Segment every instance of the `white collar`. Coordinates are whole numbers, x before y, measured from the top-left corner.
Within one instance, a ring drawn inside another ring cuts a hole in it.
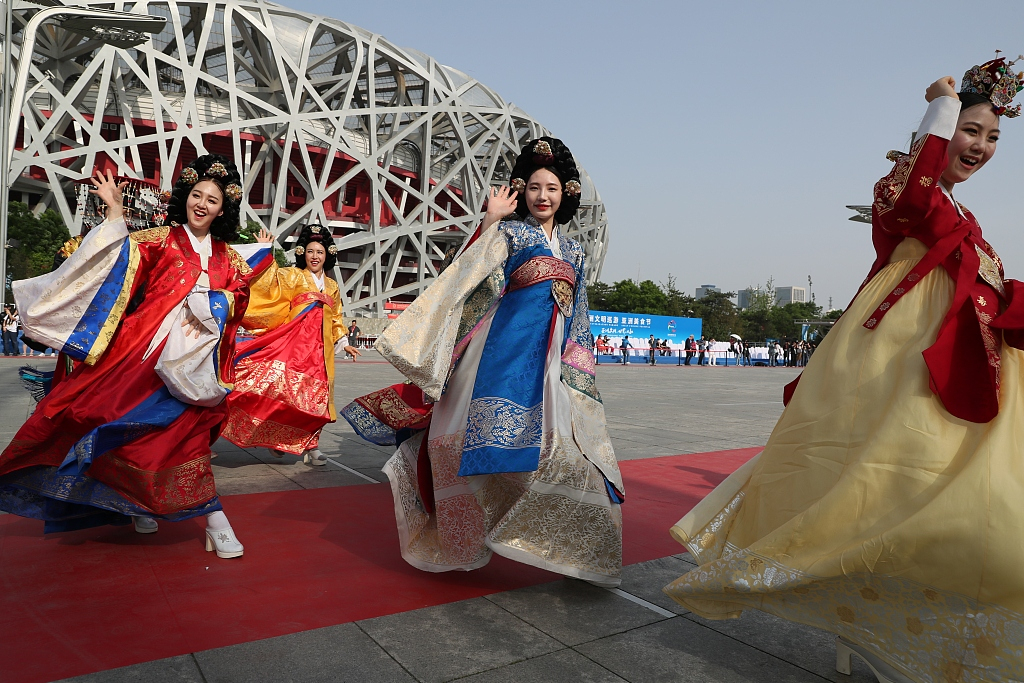
[[[184,226],[184,227],[194,251],[199,255],[212,256],[212,239],[209,232],[201,242],[193,233],[189,226]]]
[[[958,213],[962,218],[966,218],[958,202],[954,198],[951,193],[951,191],[947,190],[944,185],[940,181],[939,187],[946,197],[951,201]]]
[[[324,292],[325,288],[325,274],[322,272],[320,276],[317,275],[311,271],[307,271],[313,279],[318,288],[320,292]]]

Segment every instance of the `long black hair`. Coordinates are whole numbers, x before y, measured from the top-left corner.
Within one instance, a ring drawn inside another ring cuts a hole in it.
[[[565,224],[572,220],[580,206],[581,195],[579,191],[580,173],[575,161],[568,147],[560,139],[544,136],[531,141],[525,145],[511,172],[511,183],[515,185],[517,179],[523,181],[523,186],[529,183],[530,178],[537,170],[545,169],[553,173],[561,181],[563,192],[560,205],[555,214],[554,219],[557,224]],[[519,190],[516,213],[524,219],[530,215],[529,209],[526,202],[525,191]]]
[[[194,185],[203,180],[213,181],[221,190],[223,214],[214,219],[211,225],[210,234],[214,237],[229,243],[238,239],[241,196],[241,178],[235,165],[229,158],[215,154],[208,154],[198,158],[184,168],[173,188],[169,199],[165,226],[174,223],[187,225],[187,216],[186,207],[187,199]],[[237,194],[237,199],[232,197],[231,194]]]

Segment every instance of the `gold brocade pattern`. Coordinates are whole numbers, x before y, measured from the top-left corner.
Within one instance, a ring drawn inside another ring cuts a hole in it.
[[[328,382],[291,370],[284,361],[275,359],[268,362],[251,362],[249,358],[243,358],[236,367],[234,391],[242,393],[255,393],[266,399],[286,403],[310,415],[327,416],[328,394],[330,387]]]
[[[456,339],[461,340],[479,323],[499,298],[505,282],[503,269],[499,268],[491,272],[468,298],[464,304]]]
[[[983,280],[995,289],[1005,300],[1007,295],[1002,275],[998,266],[994,259],[987,254],[980,246],[974,245],[980,260],[979,270],[979,274]]]
[[[386,388],[356,399],[357,403],[361,405],[381,421],[396,430],[411,427],[423,421],[424,416],[410,408],[396,391],[390,387]]]
[[[253,273],[252,269],[244,258],[234,249],[229,244],[227,247],[227,253],[229,261],[232,266],[241,277]]]
[[[318,443],[318,432],[311,433],[299,428],[269,420],[262,420],[249,415],[236,407],[231,406],[227,417],[222,426],[221,436],[237,444],[243,444],[247,447],[261,446],[299,455],[307,449],[315,448]]]
[[[65,258],[65,259],[73,254],[78,248],[82,242],[83,238],[83,235],[78,235],[64,242],[64,243],[58,253]]]
[[[170,232],[170,226],[160,226],[162,227],[151,228],[137,231],[130,233],[130,239],[137,243],[144,243],[163,242],[168,236]]]
[[[116,454],[108,453],[91,464],[90,473],[95,478],[112,487],[136,504],[157,514],[170,514],[195,507],[213,498],[216,492],[209,454],[166,470],[150,471],[138,468],[118,458]]]
[[[928,136],[923,136],[912,145],[909,155],[901,155],[895,159],[895,166],[890,174],[878,181],[875,187],[875,199],[873,207],[877,215],[881,215],[893,209],[897,200],[905,188],[913,167],[921,151]]]
[[[574,294],[572,285],[562,280],[556,280],[551,284],[552,291],[552,295],[560,311],[564,317],[569,318],[572,316],[573,308],[573,296]]]
[[[539,469],[534,472],[458,477],[464,435],[452,434],[432,439],[428,445],[435,493],[435,514],[427,515],[418,495],[416,465],[420,437],[404,443],[385,466],[394,493],[403,555],[414,566],[431,571],[475,568],[487,563],[491,550],[524,562],[570,575],[611,584],[617,583],[621,567],[621,514],[618,506],[610,502],[602,476],[573,444],[552,433],[545,436]]]

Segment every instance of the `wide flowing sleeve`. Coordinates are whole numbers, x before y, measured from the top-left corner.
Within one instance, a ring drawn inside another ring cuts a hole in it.
[[[561,378],[569,396],[574,439],[583,454],[599,469],[614,491],[609,491],[615,501],[621,503],[624,499],[624,487],[622,478],[608,433],[605,413],[600,395],[597,389],[594,350],[594,339],[591,331],[583,252],[577,243],[572,243],[575,253],[574,266],[576,277],[573,311],[567,323],[568,328],[561,363]]]
[[[335,281],[330,278],[326,278],[327,286],[327,293],[333,301],[330,313],[331,317],[331,321],[332,341],[335,346],[342,340],[346,340],[346,345],[351,342],[347,342],[348,330],[344,323],[343,310],[340,289]]]
[[[893,170],[877,182],[874,188],[873,217],[886,232],[898,235],[912,235],[913,231],[938,202],[948,202],[939,185],[940,178],[947,165],[947,147],[955,131],[960,109],[960,100],[949,97],[939,97],[931,102],[917,132],[917,137],[908,154],[890,153],[890,157],[895,163]]]
[[[241,321],[241,326],[250,333],[258,336],[289,321],[291,304],[293,298],[307,290],[305,278],[301,269],[290,267],[280,268],[271,255],[269,259],[264,259],[259,256],[257,247],[263,247],[266,252],[270,251],[266,245],[258,243],[246,245],[232,245],[247,262],[254,261],[258,262],[259,270],[253,269],[253,274],[249,279],[249,301],[245,315]]]
[[[445,269],[428,289],[415,300],[380,336],[375,347],[392,365],[434,400],[438,400],[443,392],[450,371],[463,317],[463,310],[467,300],[496,270],[502,269],[508,256],[508,245],[505,233],[498,229],[489,229]]]
[[[123,217],[105,222],[91,230],[74,252],[53,272],[33,278],[14,282],[12,288],[21,315],[25,332],[30,338],[87,364],[94,364],[108,347],[129,302],[140,268],[140,252],[138,244],[131,238]]]

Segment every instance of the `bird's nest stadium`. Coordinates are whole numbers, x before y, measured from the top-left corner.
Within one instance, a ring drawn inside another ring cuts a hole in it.
[[[39,30],[12,165],[12,199],[58,210],[74,235],[86,219],[76,185],[96,167],[139,180],[159,191],[169,189],[183,166],[202,153],[220,153],[235,159],[245,183],[243,218],[261,222],[283,242],[307,221],[331,226],[339,252],[337,273],[347,313],[382,316],[392,303],[410,301],[433,280],[446,250],[477,227],[488,187],[506,181],[521,144],[548,131],[541,124],[482,83],[415,50],[394,46],[382,36],[335,19],[308,14],[260,0],[160,2],[82,2],[77,6],[128,11],[168,18],[164,30],[131,47],[119,46],[99,31],[67,28],[75,24],[46,24]],[[588,282],[598,279],[608,243],[607,220],[600,196],[582,166],[582,209],[567,231],[586,248]],[[21,31],[36,8],[16,4],[13,58],[20,58]]]

